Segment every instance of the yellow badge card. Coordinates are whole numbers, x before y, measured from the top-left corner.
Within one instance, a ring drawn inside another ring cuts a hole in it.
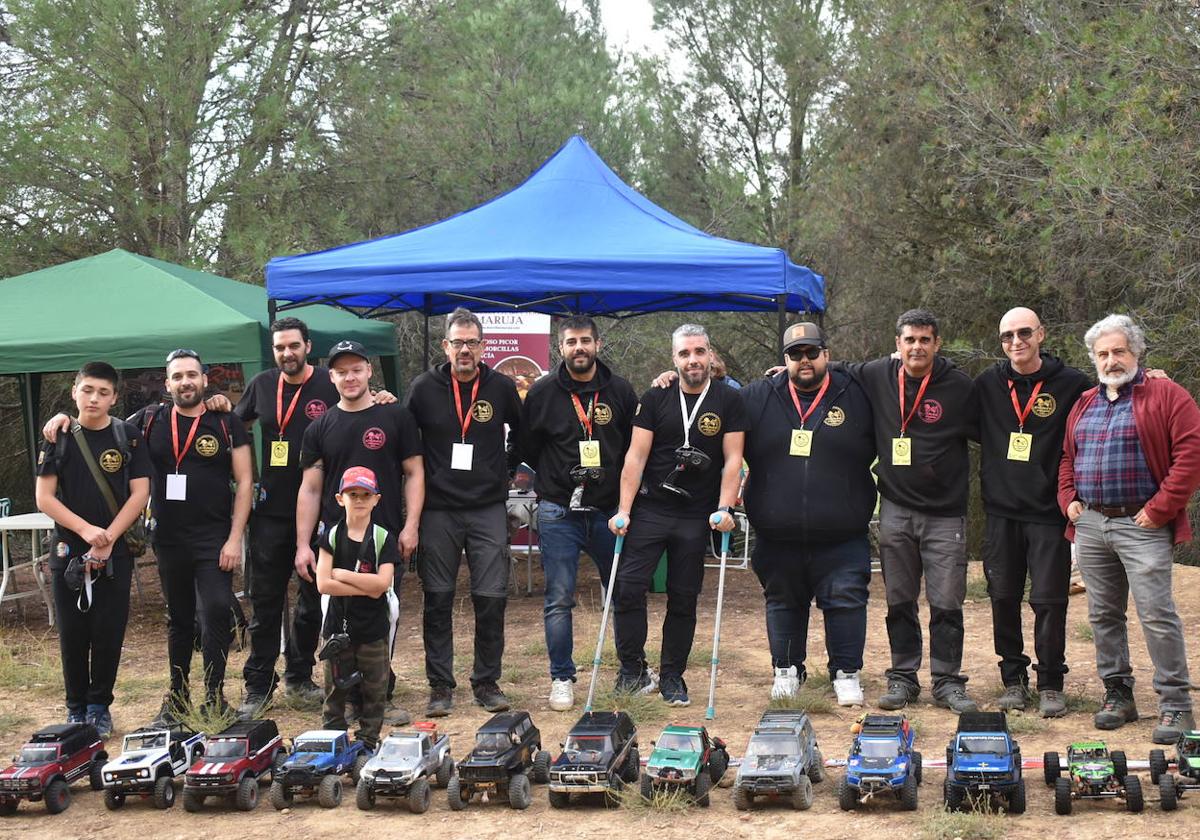
[[[792,431],[791,441],[789,451],[790,456],[810,457],[811,449],[813,434],[811,430],[802,429]]]
[[[895,466],[911,466],[911,440],[906,438],[901,437],[892,439],[892,464]]]
[[[580,465],[584,467],[601,467],[600,445],[599,441],[593,440],[579,441]]]
[[[1011,432],[1007,456],[1009,460],[1028,462],[1030,459],[1030,454],[1032,446],[1032,435],[1027,433]]]
[[[289,445],[288,441],[279,440],[271,443],[270,460],[269,465],[272,467],[286,467],[288,464],[288,459]]]

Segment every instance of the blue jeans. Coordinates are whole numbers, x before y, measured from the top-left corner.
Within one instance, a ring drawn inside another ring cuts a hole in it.
[[[543,499],[538,506],[538,523],[539,545],[545,580],[544,622],[546,642],[550,661],[551,678],[555,680],[575,679],[576,667],[573,658],[573,639],[572,610],[576,604],[574,599],[581,550],[586,550],[596,565],[603,586],[607,587],[616,537],[608,530],[607,523],[612,514],[601,511],[578,512]]]

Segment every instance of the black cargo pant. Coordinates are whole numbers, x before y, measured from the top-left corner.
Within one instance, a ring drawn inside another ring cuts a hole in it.
[[[206,693],[210,695],[219,693],[223,687],[227,658],[233,635],[232,629],[234,601],[231,572],[222,571],[218,565],[222,543],[194,544],[166,544],[156,542],[154,546],[162,589],[167,602],[168,624],[168,654],[170,670],[170,687],[173,692],[187,697],[196,618],[199,618]]]
[[[389,686],[390,672],[390,647],[387,638],[374,641],[352,644],[353,669],[362,672],[363,680],[351,689],[361,700],[356,739],[366,744],[369,750],[374,751],[378,743]],[[337,688],[333,673],[333,661],[325,660],[323,668],[326,696],[323,713],[323,729],[348,730],[345,714],[346,701],[350,698],[350,691]]]
[[[1030,659],[1024,652],[1021,608],[1027,575],[1030,581],[1029,603],[1034,615],[1034,647],[1038,662],[1034,667],[1038,690],[1062,690],[1067,666],[1065,661],[1066,627],[1071,559],[1070,546],[1063,533],[1063,525],[1026,522],[988,514],[986,521],[983,560],[992,607],[994,643],[1004,685],[1027,685]]]
[[[51,565],[52,584],[67,707],[69,712],[82,716],[89,705],[110,706],[113,701],[113,689],[117,675],[129,611],[133,561],[129,556],[110,558],[109,563],[114,573],[111,579],[103,572],[92,586],[92,599],[86,612],[80,610],[78,604],[81,591],[69,589],[64,579],[65,561]]]
[[[295,576],[298,584],[298,595],[293,613],[291,630],[284,653],[285,663],[284,679],[286,684],[295,685],[311,679],[321,623],[320,597],[314,582],[306,581],[294,574],[295,542],[295,519],[255,515],[251,520],[249,540],[249,597],[253,611],[249,627],[251,651],[243,670],[246,694],[267,695],[275,686],[275,663],[280,651],[282,622],[291,579]]]

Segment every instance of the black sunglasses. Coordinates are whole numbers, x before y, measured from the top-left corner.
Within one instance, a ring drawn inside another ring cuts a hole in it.
[[[794,361],[799,361],[805,359],[812,361],[818,359],[825,349],[816,345],[802,345],[788,349],[786,352],[787,357]]]
[[[180,358],[192,358],[200,362],[200,356],[196,351],[188,349],[181,348],[171,351],[166,357],[166,363],[168,364],[173,361]]]
[[[1023,341],[1028,342],[1032,337],[1037,328],[1023,327],[1013,331],[1007,331],[1000,333],[999,338],[1002,344],[1011,344],[1015,337]]]

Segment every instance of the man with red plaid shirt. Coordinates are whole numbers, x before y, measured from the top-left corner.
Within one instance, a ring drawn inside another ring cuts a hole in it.
[[[1084,337],[1101,385],[1084,393],[1069,414],[1059,475],[1058,504],[1070,521],[1066,535],[1075,541],[1079,566],[1087,589],[1089,617],[1094,636],[1098,670],[1107,691],[1094,721],[1098,729],[1116,729],[1139,718],[1133,696],[1134,680],[1129,656],[1126,617],[1129,592],[1133,597],[1155,671],[1153,685],[1159,699],[1159,722],[1153,733],[1154,743],[1173,744],[1183,730],[1195,729],[1182,624],[1172,596],[1172,544],[1191,540],[1186,505],[1200,482],[1200,410],[1187,390],[1168,379],[1147,379],[1139,363],[1146,349],[1142,331],[1127,315],[1110,315],[1093,325]]]

